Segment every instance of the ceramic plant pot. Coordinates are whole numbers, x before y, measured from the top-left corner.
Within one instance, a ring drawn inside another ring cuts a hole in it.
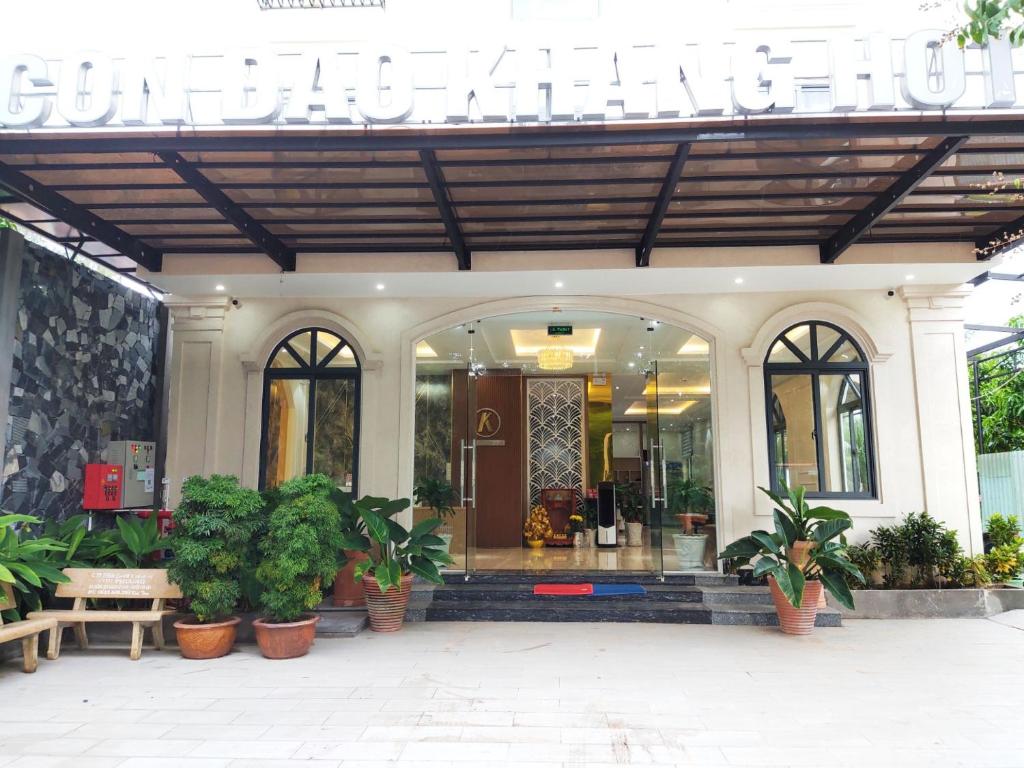
[[[628,547],[640,547],[643,543],[643,523],[626,522],[626,542]]]
[[[183,657],[189,659],[209,659],[222,657],[230,653],[235,643],[237,627],[241,618],[233,617],[221,622],[203,624],[196,621],[194,616],[188,619],[180,620],[174,623],[178,646]]]
[[[704,534],[673,534],[673,540],[680,570],[699,569],[704,569],[704,553],[708,536]]]
[[[444,543],[442,548],[446,554],[450,554],[451,544],[453,539],[453,535],[448,533],[437,533],[438,537],[442,539]]]
[[[822,582],[815,580],[806,580],[800,608],[795,608],[788,600],[779,587],[774,577],[769,577],[769,581],[772,598],[778,615],[779,625],[784,633],[796,635],[807,635],[813,631],[818,610],[819,601],[823,594],[823,587]]]
[[[804,569],[810,557],[810,551],[816,546],[816,542],[808,541],[795,541],[793,546],[787,549],[787,558],[802,570]],[[818,602],[818,608],[825,608],[827,605],[823,590]]]
[[[585,529],[584,533],[585,535],[585,546],[592,548],[597,546],[597,529]]]
[[[336,574],[334,584],[332,602],[335,607],[361,607],[365,605],[365,599],[362,585],[354,581],[354,570],[358,562],[365,560],[369,557],[365,552],[345,551],[347,559],[346,565]]]
[[[370,627],[375,632],[394,632],[402,628],[411,593],[413,577],[410,573],[402,576],[400,589],[391,588],[386,592],[381,592],[379,585],[375,577],[367,573],[362,582],[365,596]]]
[[[576,549],[581,549],[584,545],[584,537],[583,532],[573,532],[572,537],[573,547]]]
[[[257,644],[265,658],[272,659],[285,659],[301,657],[307,654],[315,638],[315,628],[320,619],[319,615],[308,614],[296,622],[272,623],[266,618],[256,619],[253,623]]]
[[[540,549],[544,547],[545,543],[543,539],[533,540],[527,539],[527,545],[532,549]]]

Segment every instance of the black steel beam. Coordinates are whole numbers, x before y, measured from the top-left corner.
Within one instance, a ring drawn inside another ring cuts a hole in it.
[[[435,153],[429,150],[422,150],[419,154],[431,190],[442,220],[458,261],[459,270],[471,270],[471,254],[466,244],[457,218],[454,209],[451,204],[445,182],[443,172],[438,163]]]
[[[0,184],[22,200],[29,203],[133,260],[151,272],[159,272],[162,267],[162,253],[151,247],[114,225],[99,218],[86,209],[26,175],[0,162]]]
[[[691,148],[690,143],[680,143],[677,148],[664,179],[643,235],[639,244],[635,249],[636,267],[646,267],[650,265],[650,256],[665,216],[672,202]]]
[[[240,233],[256,245],[285,272],[294,272],[296,268],[296,259],[295,252],[289,249],[274,235],[267,230],[242,208],[176,152],[158,152],[158,156],[184,181],[210,204],[219,211],[224,218],[236,227]]]
[[[942,140],[937,147],[931,150],[909,170],[902,175],[897,181],[820,246],[820,259],[822,263],[834,263],[838,257],[861,238],[878,220],[895,207],[937,168],[957,151],[967,140],[968,136],[951,136]],[[945,194],[949,190],[939,190]]]
[[[977,240],[975,244],[976,253],[978,260],[988,260],[1024,243],[1024,215],[1008,223]]]
[[[439,150],[609,146],[714,142],[872,138],[930,137],[968,134],[974,136],[1019,135],[1020,118],[911,120],[867,123],[844,120],[819,120],[788,117],[776,122],[769,119],[725,124],[718,127],[688,126],[614,130],[606,127],[598,130],[586,128],[511,129],[499,132],[438,132],[426,134],[409,131],[384,131],[342,130],[326,135],[293,136],[277,134],[261,136],[213,136],[195,135],[75,139],[13,138],[6,142],[5,152],[23,154],[156,152],[169,151],[250,151],[281,152],[286,151]]]

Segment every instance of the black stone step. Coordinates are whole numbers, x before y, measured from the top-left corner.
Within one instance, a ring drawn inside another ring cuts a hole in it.
[[[778,620],[773,606],[761,604],[738,604],[714,607],[696,603],[650,602],[632,604],[614,603],[594,603],[584,599],[579,603],[519,601],[449,601],[435,602],[426,608],[425,621],[553,622],[656,623],[777,626]],[[823,608],[817,615],[816,627],[837,627],[841,625],[841,617],[838,611]]]
[[[702,587],[654,584],[656,585],[644,585],[647,594],[617,595],[534,595],[534,584],[480,584],[470,583],[439,586],[433,590],[433,603],[444,602],[487,601],[507,602],[512,601],[535,601],[548,603],[559,602],[577,602],[581,601],[627,603],[634,602],[659,602],[663,601],[700,603],[704,601]]]
[[[536,572],[510,571],[490,571],[470,574],[468,580],[464,573],[442,573],[445,584],[536,584],[559,583],[637,583],[645,585],[663,584],[685,586],[738,586],[738,577],[710,572],[706,573],[668,574],[661,576],[647,572],[635,573],[624,572],[578,571],[548,571]]]

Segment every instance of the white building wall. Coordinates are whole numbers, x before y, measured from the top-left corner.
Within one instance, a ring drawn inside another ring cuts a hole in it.
[[[617,298],[597,296],[484,299],[460,298],[249,298],[234,308],[227,299],[195,303],[175,299],[169,473],[173,504],[186,474],[198,471],[237,474],[251,487],[257,483],[263,367],[272,348],[290,331],[313,324],[337,330],[353,344],[364,363],[359,477],[361,493],[409,496],[412,482],[414,347],[418,339],[462,321],[512,312],[559,306],[636,313],[692,328],[713,340],[713,395],[715,399],[715,453],[721,533],[723,542],[757,527],[770,527],[770,507],[754,487],[769,483],[761,362],[771,340],[792,323],[810,318],[835,322],[856,337],[871,361],[879,499],[834,502],[855,516],[855,539],[863,538],[871,528],[925,508],[959,531],[966,550],[981,551],[972,437],[963,364],[962,295],[921,287],[889,298],[883,290],[818,292],[704,294]]]

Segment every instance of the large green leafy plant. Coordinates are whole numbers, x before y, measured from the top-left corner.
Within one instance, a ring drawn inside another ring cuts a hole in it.
[[[616,486],[616,490],[620,511],[624,520],[630,523],[643,523],[645,519],[643,500],[639,485],[635,483],[627,483]]]
[[[108,552],[117,565],[126,568],[137,568],[156,567],[161,564],[154,561],[152,556],[158,551],[168,547],[166,538],[161,535],[158,526],[158,520],[156,514],[151,514],[144,520],[134,517],[127,518],[120,516],[115,518],[116,527],[103,537],[109,542]]]
[[[454,488],[445,478],[425,477],[418,482],[413,491],[415,500],[417,504],[428,507],[433,510],[436,516],[443,519],[454,515],[453,504],[457,498]]]
[[[386,592],[393,588],[400,591],[402,575],[415,574],[432,583],[442,583],[439,566],[453,564],[453,560],[444,550],[444,540],[432,532],[442,523],[440,519],[432,518],[418,523],[410,531],[392,518],[411,505],[408,499],[389,500],[384,498],[365,497],[353,503],[354,507],[365,525],[366,533],[358,533],[346,538],[346,548],[367,552],[370,558],[357,564],[355,568],[356,582],[368,577],[375,578],[381,591]]]
[[[989,519],[986,526],[986,533],[989,549],[984,558],[987,571],[995,582],[1005,582],[1014,578],[1024,570],[1024,540],[1020,535],[1020,526],[1017,519],[994,513]]]
[[[259,604],[273,622],[281,623],[294,621],[320,604],[323,596],[323,585],[333,579],[342,562],[343,539],[339,509],[334,499],[336,490],[334,482],[326,475],[316,474],[288,481],[277,489],[268,520],[267,531],[259,547],[262,559],[255,574],[263,588]]]
[[[47,536],[33,536],[29,526],[41,523],[37,517],[21,514],[0,514],[0,582],[11,584],[21,611],[8,611],[12,618],[19,618],[24,609],[37,611],[41,606],[40,593],[45,591],[46,585],[67,582],[67,578],[48,561],[47,554],[67,549],[65,544]]]
[[[170,580],[179,585],[184,596],[190,600],[191,609],[201,623],[221,621],[229,617],[236,609],[242,597],[242,583],[252,542],[258,538],[263,524],[263,499],[257,491],[240,487],[237,477],[214,475],[207,479],[197,476],[188,478],[183,485],[181,502],[173,514],[174,527],[167,542],[175,555],[167,567]]]
[[[774,531],[757,530],[731,544],[719,555],[720,559],[730,559],[737,565],[745,565],[755,559],[754,576],[773,576],[786,599],[795,607],[800,607],[806,580],[820,580],[823,586],[840,604],[852,610],[854,606],[853,598],[846,581],[849,576],[863,583],[864,577],[848,556],[845,532],[852,528],[852,520],[846,512],[823,506],[811,508],[805,500],[805,489],[801,486],[794,489],[784,489],[787,499],[765,488],[760,489],[777,504],[773,513]],[[800,542],[810,543],[809,548],[795,546]]]
[[[669,509],[672,514],[705,513],[713,511],[714,503],[714,497],[712,489],[702,485],[692,478],[675,478],[669,484],[668,489]]]

